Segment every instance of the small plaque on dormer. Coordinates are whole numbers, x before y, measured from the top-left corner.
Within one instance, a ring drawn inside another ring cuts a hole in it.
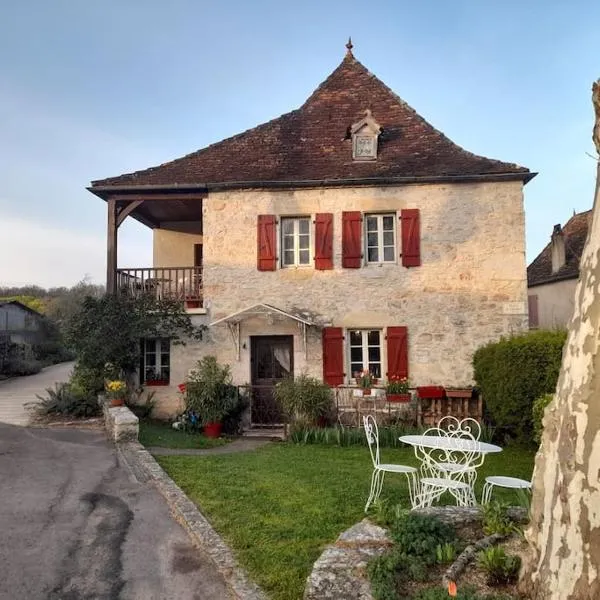
[[[368,108],[365,112],[365,117],[358,122],[351,126],[352,146],[354,160],[374,160],[377,158],[378,144],[378,138],[381,131],[380,125],[376,122],[372,116],[371,112]]]

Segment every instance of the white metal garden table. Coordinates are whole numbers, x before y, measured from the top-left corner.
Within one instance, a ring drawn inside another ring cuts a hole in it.
[[[438,435],[408,435],[399,437],[400,441],[414,447],[416,457],[420,463],[420,471],[419,490],[415,497],[414,507],[420,507],[429,506],[445,492],[449,492],[455,498],[458,505],[466,506],[475,505],[474,485],[477,475],[477,470],[483,463],[485,455],[502,451],[501,447],[474,439],[473,436],[459,437],[448,435],[440,429]]]

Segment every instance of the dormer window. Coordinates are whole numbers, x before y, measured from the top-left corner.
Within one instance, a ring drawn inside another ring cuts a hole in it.
[[[365,117],[350,127],[351,129],[353,156],[353,160],[373,160],[377,159],[378,143],[378,137],[381,132],[381,126],[376,122],[372,116],[371,112],[368,108],[365,112]]]

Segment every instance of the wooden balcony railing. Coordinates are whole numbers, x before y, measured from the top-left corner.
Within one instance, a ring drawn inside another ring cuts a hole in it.
[[[157,298],[166,298],[180,300],[185,303],[187,308],[199,308],[203,306],[202,273],[202,267],[159,267],[155,268],[144,268],[116,269],[116,286],[118,293],[137,298],[143,295],[151,294]]]

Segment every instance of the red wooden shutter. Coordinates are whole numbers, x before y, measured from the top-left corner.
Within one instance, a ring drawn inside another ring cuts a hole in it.
[[[529,295],[528,298],[529,324],[529,328],[537,328],[539,325],[538,300],[538,295]]]
[[[343,343],[344,337],[342,328],[334,327],[327,327],[323,329],[322,336],[323,368],[323,378],[324,382],[331,386],[335,386],[343,384],[345,375],[344,368],[344,345]]]
[[[401,378],[408,377],[408,344],[407,327],[403,326],[387,327],[387,359],[388,367],[387,376],[388,380],[393,377],[397,377]]]
[[[329,213],[321,213],[316,215],[315,224],[315,268],[319,270],[326,270],[333,269],[333,214]]]
[[[276,217],[273,215],[258,215],[257,247],[257,268],[261,271],[274,271],[276,268]]]
[[[354,211],[342,212],[342,268],[360,268],[362,257],[362,216],[360,212]]]
[[[402,251],[402,265],[408,267],[417,266],[421,266],[420,249],[420,222],[419,209],[402,209],[401,215]]]

